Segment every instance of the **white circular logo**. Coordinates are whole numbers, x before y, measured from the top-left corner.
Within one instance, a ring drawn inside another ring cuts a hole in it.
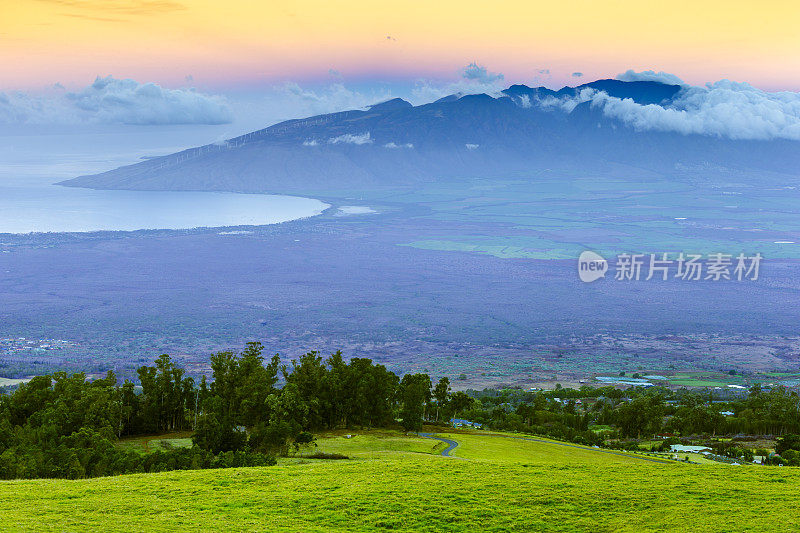
[[[600,255],[592,251],[585,251],[580,254],[578,262],[578,273],[582,282],[592,282],[600,278],[604,277],[608,269],[608,262]]]

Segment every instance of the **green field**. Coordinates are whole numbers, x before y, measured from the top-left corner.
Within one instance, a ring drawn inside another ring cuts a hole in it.
[[[453,455],[469,460],[508,464],[532,463],[562,465],[576,462],[583,464],[639,463],[643,460],[638,456],[630,453],[596,449],[589,447],[563,443],[539,437],[525,437],[518,435],[495,433],[488,434],[440,433],[441,436],[455,440],[459,443]]]
[[[657,176],[622,177],[566,175],[560,172],[557,177],[545,172],[518,180],[472,180],[471,195],[462,185],[455,188],[450,184],[429,184],[424,191],[392,195],[392,201],[424,205],[430,209],[429,217],[453,223],[463,222],[466,229],[460,234],[450,232],[404,243],[420,249],[478,253],[504,258],[575,259],[586,248],[592,249],[607,258],[625,251],[658,252],[690,251],[703,254],[724,250],[759,250],[766,258],[799,258],[797,247],[776,242],[790,234],[794,227],[791,203],[780,190],[749,184],[726,184],[724,190],[703,181],[665,180]],[[474,232],[474,221],[504,225],[507,230],[500,232]],[[728,221],[723,231],[704,231],[697,227],[718,227],[722,220]],[[382,196],[368,197],[372,201],[382,201]],[[731,206],[731,193],[735,193],[735,206]],[[595,217],[595,213],[604,213],[604,218]]]
[[[687,387],[725,387],[730,384],[735,385],[747,385],[742,375],[729,375],[724,373],[710,372],[679,372],[668,376],[668,381],[671,385]]]
[[[670,383],[677,386],[694,387],[723,387],[727,386],[727,383],[719,381],[706,380],[694,379],[679,379],[677,380],[670,380]]]
[[[346,432],[339,432],[318,437],[317,442],[317,451],[325,453],[335,453],[342,454],[354,459],[375,459],[395,456],[399,454],[437,454],[446,446],[441,442],[412,435],[408,436],[395,431],[379,430],[370,430],[368,431],[353,431],[350,438],[345,438]]]
[[[350,460],[330,461],[296,458],[273,467],[174,472],[111,477],[77,481],[47,480],[0,482],[0,517],[4,530],[49,531],[165,531],[205,530],[246,531],[360,531],[364,530],[489,531],[648,531],[790,530],[800,527],[800,517],[794,510],[800,501],[795,489],[800,480],[799,469],[645,462],[645,455],[612,455],[596,449],[522,440],[505,435],[455,432],[439,435],[459,441],[453,459],[439,455],[442,442],[385,431],[355,433],[350,439],[338,434],[319,438],[319,451],[348,454]]]

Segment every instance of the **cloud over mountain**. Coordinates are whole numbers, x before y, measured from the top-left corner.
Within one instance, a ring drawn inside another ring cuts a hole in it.
[[[734,140],[770,140],[775,139],[800,140],[800,92],[766,92],[748,84],[724,80],[702,86],[691,86],[672,74],[651,71],[636,72],[631,70],[617,76],[617,80],[600,80],[572,88],[568,87],[555,91],[544,88],[505,91],[522,108],[535,107],[572,113],[580,106],[601,110],[605,117],[617,120],[639,131],[677,132],[684,135],[695,134]]]
[[[781,139],[800,140],[800,93],[788,92],[765,92],[748,84],[722,80],[702,87],[685,85],[672,101],[664,105],[653,104],[641,105],[630,99],[616,98],[600,91],[584,91],[576,98],[581,101],[590,101],[593,106],[600,107],[606,116],[617,119],[640,130],[674,131],[684,134],[697,134],[723,137],[735,140],[758,140]],[[644,74],[644,79],[651,81],[673,80],[680,81],[676,76],[661,73],[655,74],[651,71],[633,76],[625,74],[629,81]]]
[[[361,134],[345,134],[328,139],[328,144],[352,144],[357,145],[372,144],[373,140],[372,141],[370,132],[366,132]]]
[[[628,82],[639,81],[653,81],[666,84],[679,85],[685,85],[682,79],[675,75],[661,71],[657,73],[652,70],[637,72],[631,69],[630,69],[625,72],[617,75],[615,79]]]
[[[432,82],[428,80],[419,80],[416,87],[412,92],[414,99],[422,103],[427,103],[452,94],[464,95],[485,93],[494,96],[499,96],[505,84],[503,74],[491,72],[485,66],[472,62],[459,70],[459,79],[454,82],[441,84]]]
[[[394,142],[390,142],[383,145],[384,148],[393,149],[401,149],[399,148],[413,149],[414,145],[411,143],[404,143],[398,144]]]
[[[294,82],[288,82],[281,86],[274,87],[269,97],[283,107],[291,110],[292,117],[334,112],[350,109],[360,109],[379,101],[391,98],[391,92],[367,93],[358,91],[347,88],[344,84],[338,82],[317,89],[305,88]]]
[[[689,85],[673,74],[651,71],[637,72],[630,70],[618,75],[616,80],[603,80],[557,90],[542,87],[511,92],[505,91],[505,77],[474,61],[459,70],[457,81],[419,81],[412,92],[412,103],[423,104],[451,95],[459,96],[485,93],[494,98],[510,97],[521,108],[527,110],[546,109],[572,113],[581,105],[599,109],[606,118],[616,120],[640,131],[658,131],[705,135],[736,140],[800,139],[800,92],[765,92],[748,84],[725,80],[700,86]],[[257,126],[287,119],[353,109],[367,109],[376,102],[386,101],[393,96],[389,87],[351,88],[340,82],[310,88],[291,83],[274,87],[246,106],[237,100],[230,103],[221,96],[205,94],[190,88],[168,89],[155,84],[108,76],[96,79],[92,84],[72,93],[57,83],[40,92],[0,92],[0,124],[76,124],[87,123],[156,124],[225,124],[234,120],[233,105],[239,117],[247,117]],[[308,138],[326,144],[369,144],[369,139],[361,137],[362,131],[351,132],[354,137],[328,142],[338,135]],[[377,140],[381,145],[404,144],[390,138]]]

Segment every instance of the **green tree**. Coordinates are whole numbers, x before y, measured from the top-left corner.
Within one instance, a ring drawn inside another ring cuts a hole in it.
[[[437,383],[434,389],[433,395],[437,402],[436,413],[436,421],[439,422],[440,409],[445,407],[450,393],[450,380],[446,377],[442,377]]]
[[[629,402],[620,403],[616,411],[616,422],[623,436],[635,437],[639,438],[643,435],[652,435],[658,432],[662,426],[664,409],[664,401],[660,396],[647,394],[638,396]]]
[[[431,381],[429,376],[426,374],[406,374],[401,381],[400,388],[402,407],[400,414],[403,427],[408,431],[418,431],[422,429],[422,425],[425,414],[425,406],[430,401],[431,395]]]
[[[293,446],[296,453],[300,453],[301,449],[312,447],[317,447],[316,438],[311,432],[303,431],[298,434],[294,439]]]
[[[466,411],[474,406],[475,402],[473,398],[462,391],[458,391],[451,395],[449,403],[450,408],[454,417],[459,417]]]

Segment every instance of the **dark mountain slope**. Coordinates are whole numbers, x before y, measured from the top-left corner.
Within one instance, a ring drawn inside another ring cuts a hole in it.
[[[667,175],[697,168],[707,173],[752,175],[761,172],[795,173],[800,166],[800,143],[789,141],[733,141],[717,137],[652,131],[638,131],[603,114],[602,110],[584,102],[568,112],[559,106],[541,105],[541,100],[567,98],[588,87],[644,104],[668,105],[681,87],[653,82],[628,82],[601,80],[581,86],[554,91],[517,85],[508,88],[499,99],[484,95],[456,96],[416,107],[398,98],[368,108],[288,121],[222,143],[204,146],[153,159],[100,174],[68,180],[65,185],[98,188],[154,190],[218,190],[248,192],[290,192],[419,187],[430,181],[448,181],[474,177],[531,177],[542,171],[630,174],[653,172]]]

